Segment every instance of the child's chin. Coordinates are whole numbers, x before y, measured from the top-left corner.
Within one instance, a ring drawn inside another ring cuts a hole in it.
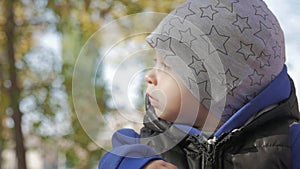
[[[160,108],[158,108],[154,107],[156,115],[159,117],[163,116],[163,112],[164,111],[160,110]]]

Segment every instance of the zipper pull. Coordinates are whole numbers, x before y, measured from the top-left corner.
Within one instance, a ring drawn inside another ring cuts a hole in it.
[[[217,139],[218,138],[214,137],[211,139],[207,140],[207,151],[208,155],[207,160],[210,164],[210,166],[212,165],[214,157],[214,153],[215,145],[217,141]]]
[[[207,140],[207,142],[209,145],[213,145],[217,142],[217,138],[216,137],[212,137],[214,138]]]
[[[207,140],[208,146],[208,153],[211,154],[213,152],[216,141],[217,143],[217,139],[218,138],[214,137],[211,139]]]

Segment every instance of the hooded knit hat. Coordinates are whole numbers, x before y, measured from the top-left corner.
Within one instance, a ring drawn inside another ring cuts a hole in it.
[[[225,121],[233,115],[236,111],[262,91],[282,70],[285,60],[284,35],[276,18],[262,0],[188,0],[177,8],[164,18],[155,30],[145,39],[179,76],[191,93],[207,108]]]

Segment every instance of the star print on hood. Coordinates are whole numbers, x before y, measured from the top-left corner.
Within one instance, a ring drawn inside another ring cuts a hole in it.
[[[179,76],[191,93],[207,108],[225,121],[231,117],[235,112],[264,89],[281,71],[285,62],[284,36],[280,26],[276,18],[268,8],[266,4],[261,0],[188,0],[165,17],[158,26],[146,39],[146,40],[166,62]]]

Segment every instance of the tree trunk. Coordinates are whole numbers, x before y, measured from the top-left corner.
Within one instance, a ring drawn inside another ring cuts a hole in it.
[[[25,169],[27,168],[26,163],[26,153],[24,145],[24,138],[23,136],[21,123],[22,115],[19,109],[20,89],[18,85],[17,76],[17,71],[15,67],[15,52],[14,48],[15,32],[14,10],[14,0],[6,0],[6,22],[5,29],[7,44],[6,42],[7,52],[7,57],[9,64],[9,75],[11,83],[11,85],[9,89],[10,103],[13,113],[12,117],[14,122],[14,134],[16,147],[15,147],[17,159],[18,161],[18,169]]]
[[[3,149],[2,144],[2,140],[0,140],[0,169],[2,169],[2,151]]]
[[[0,114],[1,112],[0,117],[0,169],[2,169],[2,160],[3,144],[4,140],[3,135],[4,125],[2,124],[3,120],[4,108],[3,109],[4,105],[0,106]],[[0,64],[0,103],[4,103],[3,98],[5,97],[3,93],[4,93],[3,90],[4,88],[2,87],[3,81],[3,77],[2,75],[3,71],[1,63]]]

